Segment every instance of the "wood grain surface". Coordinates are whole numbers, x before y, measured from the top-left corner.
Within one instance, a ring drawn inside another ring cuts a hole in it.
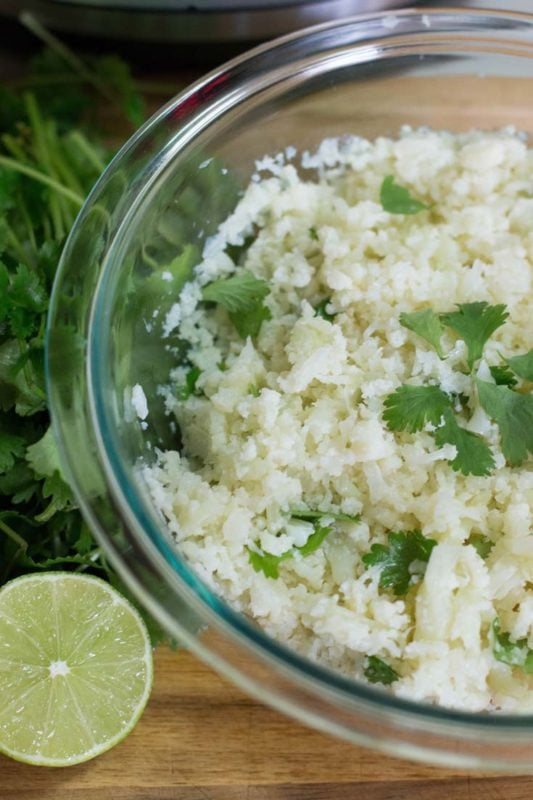
[[[533,776],[513,777],[444,770],[383,756],[310,730],[247,697],[184,650],[175,653],[161,648],[157,653],[155,688],[149,705],[137,727],[127,740],[103,756],[80,766],[60,770],[25,766],[0,757],[0,800],[456,800],[530,800],[533,796]]]

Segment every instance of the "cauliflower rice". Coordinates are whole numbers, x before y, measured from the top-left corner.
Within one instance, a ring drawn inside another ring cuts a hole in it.
[[[194,395],[179,401],[173,388],[165,387],[168,410],[176,415],[183,438],[182,452],[160,452],[158,462],[144,470],[156,506],[162,512],[178,547],[204,581],[238,611],[252,618],[271,636],[317,662],[364,681],[368,656],[377,656],[399,675],[389,688],[396,695],[470,711],[533,712],[533,675],[494,658],[492,625],[496,617],[513,642],[525,640],[533,648],[533,541],[531,526],[533,479],[530,459],[517,468],[506,465],[497,426],[479,406],[460,424],[486,439],[497,466],[488,476],[465,475],[450,468],[457,449],[451,444],[438,447],[429,424],[416,434],[390,431],[383,417],[385,399],[402,384],[433,384],[456,396],[469,391],[464,341],[447,328],[442,340],[445,356],[442,360],[428,342],[400,324],[399,314],[427,308],[444,313],[462,302],[506,303],[510,317],[489,339],[475,373],[490,382],[489,364],[531,349],[533,328],[530,304],[533,255],[533,153],[513,130],[459,134],[405,129],[399,138],[325,140],[315,154],[303,154],[300,169],[288,158],[264,158],[236,208],[206,245],[201,262],[166,319],[166,333],[176,332],[190,344],[189,362],[200,370]],[[254,241],[242,250],[238,266],[267,281],[270,291],[264,302],[271,314],[256,338],[241,339],[223,308],[202,303],[202,286],[236,271],[227,245],[241,246],[250,235]],[[389,532],[416,530],[436,542],[424,573],[414,570],[409,591],[400,597],[380,586],[381,567],[362,562],[374,543],[387,545]],[[388,174],[431,208],[415,215],[388,213],[380,204],[380,186]],[[291,511],[304,508],[321,510],[332,531],[317,550],[304,556],[298,550],[313,532],[313,523],[293,518]],[[280,555],[292,550],[293,557],[280,561],[277,579],[253,568],[250,553]],[[471,542],[479,534],[494,544],[484,559]],[[172,375],[172,387],[183,384],[187,369],[179,366]],[[326,512],[346,514],[360,520],[331,520]],[[314,310],[327,298],[325,319]]]

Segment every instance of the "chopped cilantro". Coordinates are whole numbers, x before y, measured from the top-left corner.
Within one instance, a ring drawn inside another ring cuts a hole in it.
[[[395,595],[401,596],[406,594],[414,574],[413,569],[416,561],[427,565],[432,550],[437,543],[435,540],[427,538],[418,530],[390,532],[388,536],[388,545],[373,544],[369,552],[362,557],[363,563],[367,566],[379,566],[381,570],[379,585],[384,589],[391,589]]]
[[[260,396],[261,392],[261,389],[257,386],[253,384],[248,385],[248,393],[254,397],[256,398]]]
[[[506,359],[506,362],[516,375],[528,381],[533,381],[533,349],[524,354]]]
[[[527,674],[533,674],[533,652],[528,645],[527,639],[521,639],[515,642],[512,641],[509,633],[501,631],[500,623],[498,617],[492,622],[493,642],[493,656],[499,661],[509,665],[519,667]]]
[[[443,358],[443,354],[441,346],[441,339],[444,329],[439,315],[438,315],[429,308],[411,313],[400,313],[400,323],[405,327],[417,334],[422,338],[432,345],[441,359]]]
[[[319,548],[326,537],[330,534],[333,529],[329,526],[324,527],[320,526],[316,526],[314,532],[309,537],[305,544],[295,548],[297,550],[304,556],[306,556],[314,552]]]
[[[308,230],[310,238],[314,241],[318,241],[319,239],[318,233],[315,227],[311,226]]]
[[[203,299],[208,302],[213,302],[222,306],[228,313],[237,331],[242,338],[249,336],[254,337],[259,333],[262,322],[271,318],[271,314],[263,301],[270,291],[268,285],[264,280],[256,278],[252,273],[244,270],[228,278],[219,279],[205,286],[202,292]]]
[[[413,432],[419,431],[428,423],[435,425],[439,424],[446,410],[451,408],[451,400],[438,386],[416,386],[404,385],[395,390],[392,394],[388,395],[384,402],[385,409],[383,416],[390,430]]]
[[[392,175],[388,175],[383,180],[380,191],[380,200],[383,210],[389,213],[396,214],[411,215],[430,208],[429,206],[411,196],[410,192],[404,187],[396,183],[395,179]]]
[[[188,371],[185,377],[185,383],[177,389],[176,393],[177,399],[184,401],[188,399],[191,395],[196,394],[196,383],[202,371],[196,366],[192,366]]]
[[[318,303],[314,308],[316,316],[318,316],[324,319],[329,322],[333,322],[336,313],[331,313],[327,311],[327,306],[331,305],[331,301],[329,298],[325,298]]]
[[[326,519],[332,519],[336,521],[347,521],[355,523],[360,522],[360,514],[351,515],[341,512],[337,512],[314,510],[309,510],[303,509],[301,510],[294,510],[290,513],[292,518],[304,521],[310,521]]]
[[[249,561],[255,572],[262,572],[267,578],[277,579],[279,576],[279,567],[280,563],[294,555],[292,548],[281,555],[277,556],[264,552],[259,553],[247,546]]]
[[[453,469],[467,475],[485,476],[491,472],[495,464],[490,448],[480,436],[461,427],[450,409],[446,409],[443,415],[444,421],[442,425],[435,430],[433,434],[436,442],[440,447],[447,443],[455,446],[457,451],[456,457],[449,463]]]
[[[265,305],[261,303],[246,311],[239,313],[230,313],[229,316],[239,335],[243,338],[250,336],[254,338],[258,335],[263,321],[267,321],[271,319],[271,312]]]
[[[533,454],[533,395],[527,395],[514,391],[507,386],[499,386],[477,379],[476,383],[480,404],[490,418],[496,422],[499,428],[502,451],[507,461],[514,466],[522,464],[528,458],[528,452]]]
[[[370,683],[380,683],[384,685],[390,685],[401,677],[398,673],[378,656],[373,655],[367,657],[364,671],[364,675]]]
[[[501,366],[489,366],[490,372],[494,380],[497,385],[504,385],[513,388],[518,382],[510,368],[505,365]]]
[[[440,315],[443,323],[454,330],[464,341],[468,350],[468,364],[471,370],[476,361],[481,358],[485,343],[496,330],[504,324],[509,315],[505,305],[501,304],[492,306],[485,302],[458,304],[458,310],[446,313]]]
[[[482,533],[472,533],[466,543],[473,546],[481,558],[486,559],[494,546],[494,542]]]

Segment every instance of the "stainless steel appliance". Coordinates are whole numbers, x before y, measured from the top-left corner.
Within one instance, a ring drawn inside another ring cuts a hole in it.
[[[0,14],[15,16],[24,10],[29,11],[46,27],[59,31],[142,41],[173,42],[247,42],[263,40],[307,26],[345,16],[405,6],[404,0],[125,0],[0,0]]]

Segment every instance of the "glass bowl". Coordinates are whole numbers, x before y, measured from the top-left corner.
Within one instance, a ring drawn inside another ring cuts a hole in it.
[[[166,347],[160,335],[163,313],[175,301],[180,282],[161,280],[161,269],[177,256],[194,259],[205,241],[233,207],[254,170],[255,159],[290,147],[313,150],[323,138],[351,133],[369,137],[396,133],[403,124],[461,131],[473,128],[493,129],[512,124],[527,132],[533,127],[533,17],[517,14],[447,9],[370,15],[319,26],[275,41],[221,67],[172,100],[125,145],[94,188],[71,233],[61,261],[49,316],[48,347],[49,394],[54,424],[67,473],[86,518],[125,583],[168,632],[233,681],[263,701],[319,729],[397,755],[453,766],[527,770],[533,762],[533,717],[462,713],[394,698],[378,688],[351,681],[301,657],[271,639],[214,595],[177,553],[136,467],[140,459],[153,460],[155,447],[176,446],[175,434],[156,391],[179,356],[179,340]],[[133,385],[140,383],[149,399],[150,414],[144,423],[131,410],[130,396]]]

